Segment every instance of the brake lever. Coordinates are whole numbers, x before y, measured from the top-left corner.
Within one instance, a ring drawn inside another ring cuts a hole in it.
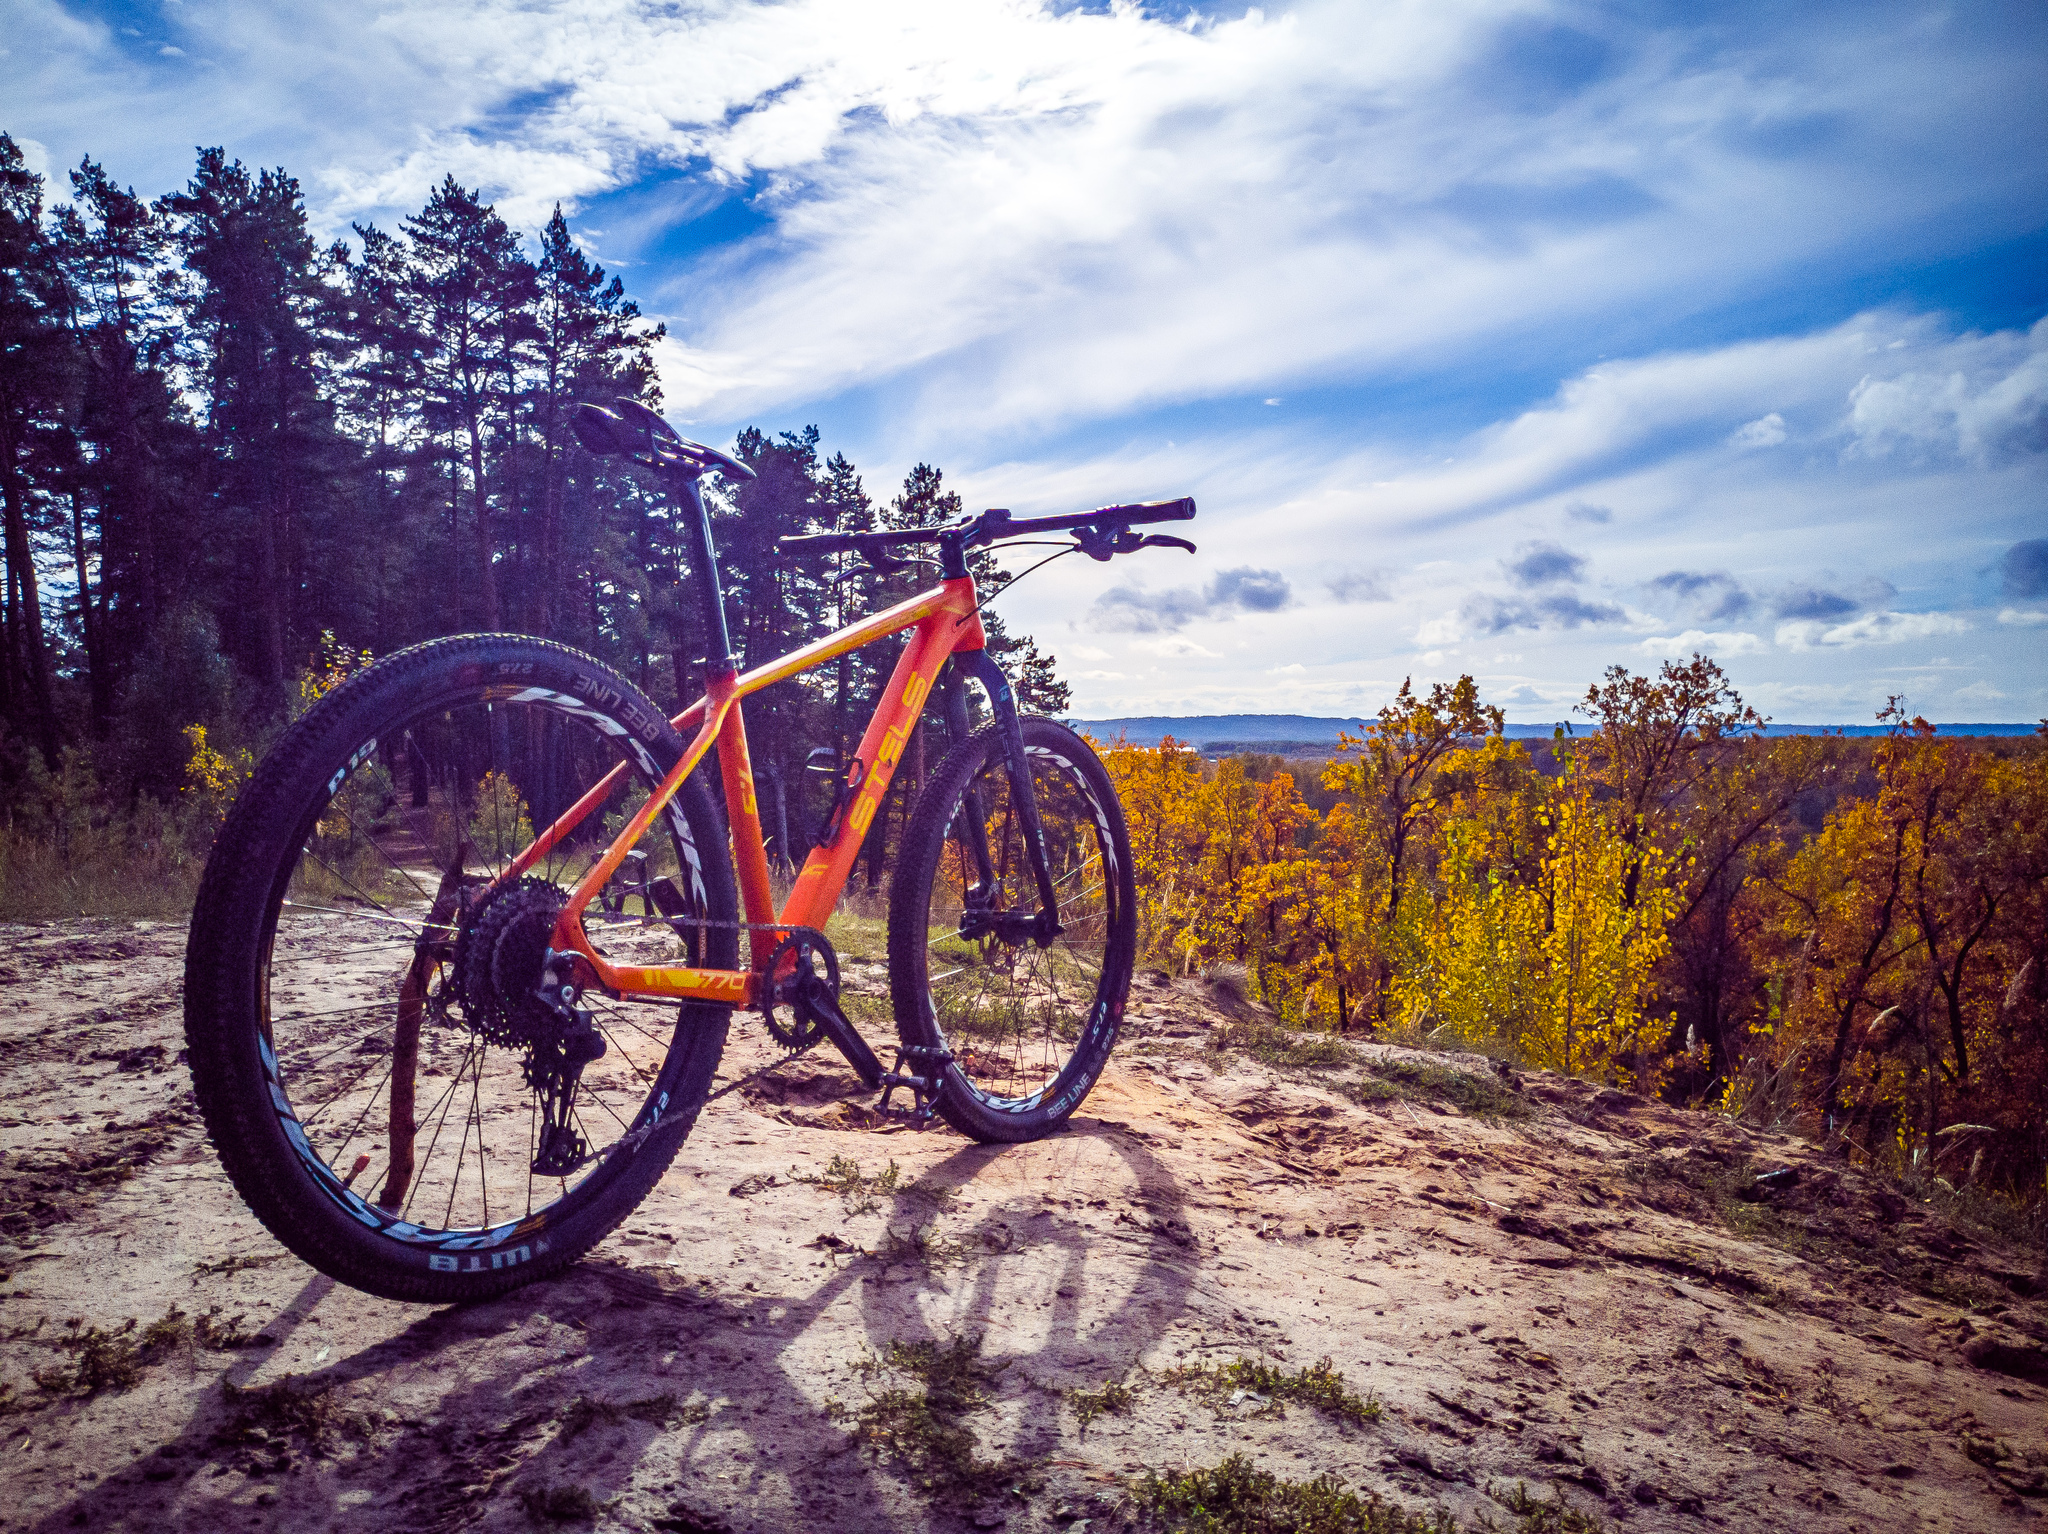
[[[1194,554],[1196,547],[1192,542],[1167,535],[1138,535],[1126,523],[1114,522],[1103,528],[1092,524],[1074,529],[1075,549],[1100,562],[1106,562],[1117,555],[1134,553],[1149,547],[1177,547]]]

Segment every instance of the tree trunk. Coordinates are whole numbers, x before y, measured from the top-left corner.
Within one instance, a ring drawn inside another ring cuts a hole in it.
[[[7,565],[18,599],[14,611],[26,692],[24,701],[33,712],[33,734],[51,771],[58,764],[58,733],[42,627],[42,616],[33,558],[28,539],[24,498],[18,476],[13,470],[11,445],[4,481],[4,504]]]
[[[486,489],[481,414],[471,416],[469,427],[469,453],[473,484],[475,528],[480,566],[485,625],[490,632],[500,632],[503,626],[493,559],[494,548],[489,507]]]
[[[283,577],[279,556],[283,518],[276,499],[268,499],[258,521],[259,533],[256,605],[261,631],[261,657],[266,685],[275,699],[284,700],[286,672],[284,623],[281,588]]]
[[[74,491],[71,496],[73,551],[79,595],[81,634],[87,658],[92,730],[96,738],[104,738],[110,725],[112,711],[111,678],[108,672],[108,659],[103,650],[99,621],[94,606],[88,566],[83,520],[78,494]]]

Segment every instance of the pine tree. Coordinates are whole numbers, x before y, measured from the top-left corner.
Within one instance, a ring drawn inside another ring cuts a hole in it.
[[[518,239],[496,212],[448,175],[419,215],[404,221],[411,252],[414,323],[432,344],[427,354],[427,424],[449,443],[451,567],[459,571],[460,476],[466,469],[481,624],[494,632],[504,626],[491,486],[496,483],[498,503],[510,507],[517,492],[512,477],[518,376],[525,350],[534,338],[535,269],[519,248]]]
[[[339,468],[332,407],[317,365],[330,294],[324,281],[332,265],[311,240],[298,184],[280,168],[252,173],[217,148],[203,150],[188,190],[165,200],[191,284],[183,296],[196,374],[207,404],[206,433],[212,453],[215,551],[237,564],[240,580],[215,567],[235,594],[217,606],[228,641],[260,684],[267,707],[282,711],[301,644],[321,632],[333,601],[306,601],[308,580],[346,578],[350,570],[305,557]]]
[[[76,352],[62,323],[62,283],[42,228],[42,177],[29,170],[13,138],[0,133],[0,353],[6,364],[0,371],[0,507],[4,507],[6,585],[4,634],[5,656],[0,658],[0,710],[14,729],[38,743],[47,767],[55,769],[60,736],[32,533],[47,518],[51,494],[71,454],[66,418],[73,406],[77,382]]]

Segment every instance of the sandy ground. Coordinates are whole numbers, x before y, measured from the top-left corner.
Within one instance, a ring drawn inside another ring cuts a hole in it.
[[[1028,1147],[980,1148],[946,1131],[876,1126],[849,1072],[815,1054],[712,1106],[657,1193],[577,1270],[467,1310],[398,1306],[341,1289],[282,1253],[229,1189],[198,1126],[180,1056],[180,927],[87,922],[8,928],[4,968],[17,1003],[0,1022],[0,1528],[25,1529],[792,1529],[1121,1528],[1132,1475],[1215,1464],[1234,1452],[1291,1481],[1326,1474],[1405,1506],[1516,1526],[1501,1499],[1519,1482],[1625,1530],[1957,1530],[2043,1527],[2048,1507],[2048,1310],[2039,1260],[1958,1228],[1793,1141],[1545,1074],[1502,1081],[1483,1060],[1448,1061],[1491,1085],[1506,1113],[1464,1114],[1431,1089],[1359,1103],[1360,1070],[1277,1067],[1209,1045],[1243,1008],[1196,981],[1141,980],[1126,1045],[1067,1133]],[[1298,1371],[1324,1358],[1379,1416],[1361,1423],[1249,1389],[1198,1388],[1240,1358]],[[1127,1408],[1083,1421],[1071,1391],[1128,1386]],[[769,1060],[755,1025],[740,1024],[728,1074]],[[919,1384],[933,1358],[962,1365],[954,1392]],[[880,970],[850,964],[849,986],[878,994]],[[1784,1166],[1797,1183],[1758,1189],[1753,1176]]]

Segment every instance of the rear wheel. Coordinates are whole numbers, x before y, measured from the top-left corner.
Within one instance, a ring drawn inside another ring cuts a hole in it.
[[[921,798],[893,878],[890,920],[891,985],[898,1030],[907,1046],[948,1053],[937,1109],[956,1128],[980,1141],[1021,1141],[1047,1134],[1074,1111],[1094,1083],[1118,1035],[1136,951],[1133,874],[1123,814],[1106,772],[1084,739],[1050,720],[1024,719],[1022,732],[1058,904],[1059,935],[1044,943],[1026,930],[1042,904],[1026,849],[1001,731],[991,725],[950,752]],[[983,883],[977,841],[986,847],[993,881]]]
[[[726,1037],[729,1007],[581,998],[591,1023],[571,1024],[536,999],[547,938],[571,887],[680,756],[684,744],[649,699],[588,656],[539,640],[486,634],[438,641],[389,657],[342,684],[288,730],[238,797],[206,866],[187,947],[186,1022],[196,1097],[228,1173],[255,1213],[287,1247],[330,1276],[388,1298],[445,1302],[498,1294],[570,1264],[631,1212],[667,1167],[703,1103]],[[708,790],[694,775],[634,848],[643,881],[665,881],[666,918],[591,904],[584,917],[591,940],[622,962],[734,964],[737,911],[723,824]],[[513,882],[496,878],[547,824],[617,769],[621,775],[575,835]]]

